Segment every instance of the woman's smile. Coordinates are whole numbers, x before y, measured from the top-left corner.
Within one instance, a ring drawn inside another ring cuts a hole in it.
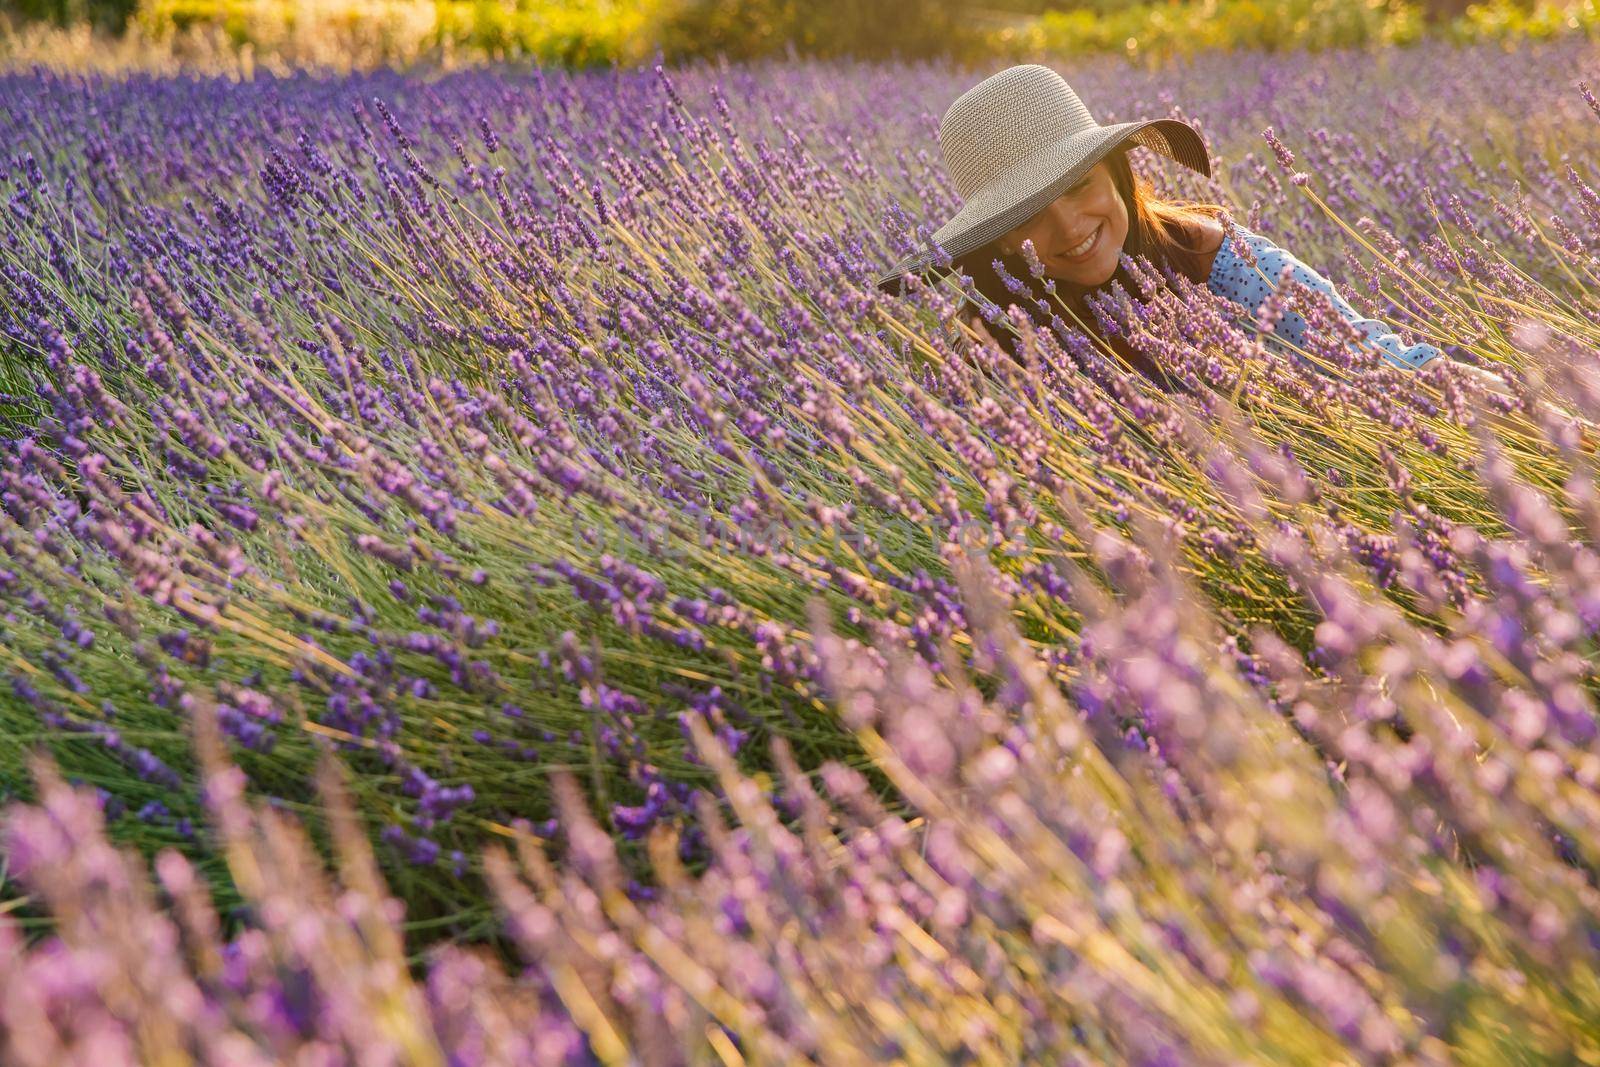
[[[1067,262],[1073,262],[1086,259],[1099,247],[1099,238],[1104,228],[1103,223],[1096,226],[1094,230],[1086,239],[1075,246],[1059,254],[1059,258]]]
[[[1071,187],[1025,222],[1005,234],[1000,244],[1001,250],[1016,256],[1025,241],[1031,241],[1049,275],[1083,286],[1101,285],[1114,274],[1129,227],[1127,207],[1120,195],[1108,164],[1101,160],[1075,186]]]

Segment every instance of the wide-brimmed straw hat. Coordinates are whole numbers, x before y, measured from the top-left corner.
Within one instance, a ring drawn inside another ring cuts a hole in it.
[[[985,79],[957,98],[943,115],[939,140],[948,173],[964,203],[959,212],[931,234],[934,242],[953,258],[978,248],[1032,217],[1080,180],[1098,161],[1129,140],[1160,153],[1210,177],[1209,153],[1200,134],[1185,121],[1168,118],[1099,125],[1068,83],[1052,69],[1035,63],[1010,67]],[[903,260],[877,279],[878,287],[889,288],[908,273],[922,273],[932,264],[936,253],[929,248]]]

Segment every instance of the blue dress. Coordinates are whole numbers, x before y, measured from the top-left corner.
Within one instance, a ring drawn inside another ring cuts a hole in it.
[[[1265,237],[1235,224],[1235,238],[1225,240],[1214,258],[1207,285],[1214,293],[1237,302],[1254,311],[1277,284],[1279,274],[1285,264],[1291,265],[1293,279],[1330,296],[1334,307],[1376,346],[1393,363],[1406,369],[1415,369],[1444,354],[1436,346],[1421,342],[1406,346],[1391,328],[1380,320],[1363,317],[1337,293],[1330,282],[1316,271]],[[1304,319],[1297,311],[1287,309],[1276,326],[1275,335],[1296,345],[1300,345],[1306,326]],[[1233,248],[1234,240],[1244,240],[1257,258],[1256,266],[1248,265]]]

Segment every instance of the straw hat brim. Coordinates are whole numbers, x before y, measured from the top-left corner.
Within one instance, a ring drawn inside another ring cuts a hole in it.
[[[996,176],[964,203],[958,213],[932,233],[933,240],[951,257],[963,255],[1002,235],[1040,211],[1073,185],[1093,166],[1127,140],[1161,153],[1204,175],[1211,176],[1209,154],[1199,133],[1190,125],[1178,119],[1155,119],[1092,127],[1061,138]],[[876,279],[876,286],[887,289],[911,273],[921,274],[933,264],[934,251],[925,250],[904,259]]]

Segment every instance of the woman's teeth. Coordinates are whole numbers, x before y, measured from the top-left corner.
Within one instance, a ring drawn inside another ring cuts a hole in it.
[[[1067,250],[1064,254],[1066,258],[1074,258],[1087,252],[1092,245],[1099,230],[1098,225],[1096,230],[1089,235],[1082,243],[1073,248]]]

